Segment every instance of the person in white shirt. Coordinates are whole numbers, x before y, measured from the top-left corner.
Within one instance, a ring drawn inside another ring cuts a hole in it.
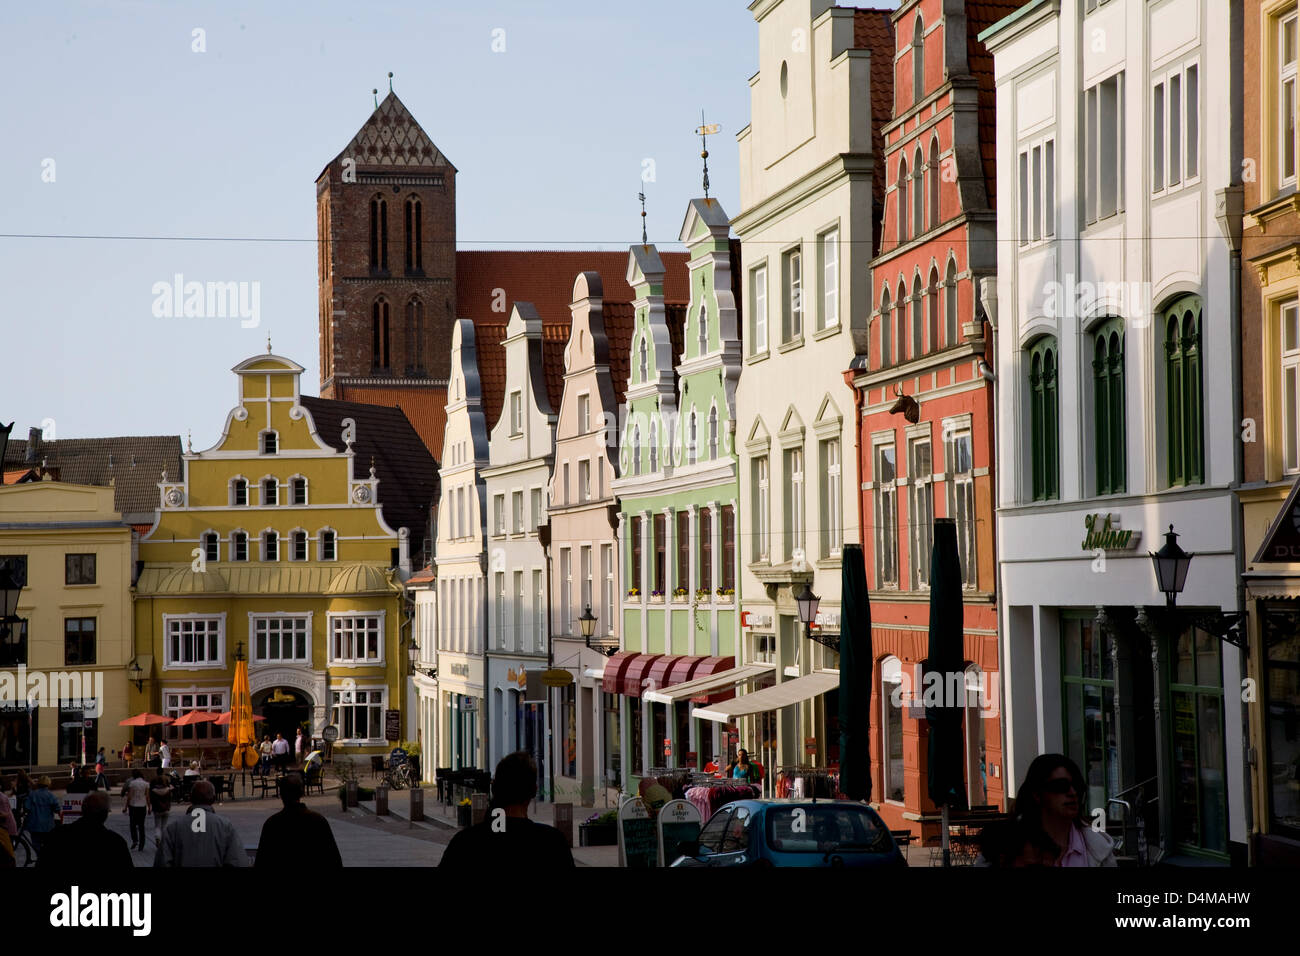
[[[132,850],[145,850],[145,835],[146,817],[149,810],[149,785],[140,769],[136,769],[129,780],[123,785],[122,795],[126,800],[122,811],[129,814],[129,822]]]
[[[158,753],[161,760],[161,768],[169,768],[171,765],[171,749],[165,740],[160,744]]]
[[[273,759],[277,770],[283,772],[287,769],[289,750],[289,745],[281,733],[277,733],[276,738],[272,746]]]

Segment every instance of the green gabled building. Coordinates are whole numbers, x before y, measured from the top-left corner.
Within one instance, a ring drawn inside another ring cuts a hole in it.
[[[653,244],[632,246],[626,275],[635,295],[628,382],[620,426],[619,477],[612,486],[619,500],[619,533],[624,587],[620,652],[607,661],[603,685],[620,710],[623,786],[653,767],[702,765],[726,751],[726,731],[717,724],[693,719],[691,697],[672,698],[671,687],[727,673],[735,666],[739,628],[736,594],[737,562],[738,467],[735,445],[735,395],[742,363],[738,297],[732,280],[739,274],[738,246],[730,240],[730,220],[715,199],[692,199],[679,236],[688,248],[689,300],[685,307],[664,304],[665,266]]]

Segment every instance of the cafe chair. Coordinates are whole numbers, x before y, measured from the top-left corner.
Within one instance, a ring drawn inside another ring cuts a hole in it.
[[[314,765],[308,768],[304,777],[304,786],[306,794],[310,794],[314,791],[323,795],[323,773],[322,768],[318,765]]]
[[[374,755],[370,757],[371,763],[372,779],[383,776],[386,770],[384,756],[380,755]]]

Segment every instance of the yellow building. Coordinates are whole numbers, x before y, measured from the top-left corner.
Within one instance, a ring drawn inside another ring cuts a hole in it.
[[[118,750],[128,734],[117,723],[128,715],[126,668],[132,656],[132,620],[130,590],[132,531],[114,505],[114,489],[47,480],[0,486],[0,561],[22,586],[16,613],[23,623],[0,631],[0,767],[52,765],[94,760],[98,746]]]
[[[138,689],[133,683],[132,707],[175,717],[190,710],[227,711],[236,654],[247,654],[254,710],[266,716],[262,731],[293,741],[298,728],[318,739],[330,725],[338,729],[337,753],[385,752],[404,731],[396,720],[403,706],[407,661],[402,573],[409,566],[407,526],[396,529],[386,523],[375,466],[361,459],[357,421],[327,407],[344,405],[299,396],[301,366],[268,352],[236,365],[238,400],[216,445],[204,452],[185,452],[182,476],[165,476],[159,484],[160,508],[153,528],[140,540],[135,612]],[[200,724],[165,731],[186,760],[196,748],[225,748],[223,728]],[[322,434],[316,421],[329,421],[341,434]],[[378,414],[402,415],[397,409],[371,409]]]

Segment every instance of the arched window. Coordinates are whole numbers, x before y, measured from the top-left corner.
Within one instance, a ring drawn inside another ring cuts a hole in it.
[[[407,273],[422,273],[422,204],[418,197],[413,196],[407,199],[405,206],[405,265]]]
[[[634,426],[633,431],[633,446],[632,450],[633,456],[633,475],[641,475],[641,439],[639,426]]]
[[[388,370],[390,363],[390,345],[389,306],[385,297],[381,295],[374,302],[372,306],[372,324],[373,366],[378,370]]]
[[[914,181],[913,198],[913,235],[922,235],[925,231],[924,207],[925,197],[925,178],[933,178],[933,170],[924,169],[924,158],[920,146],[915,150],[913,173]]]
[[[407,369],[413,371],[423,371],[424,367],[423,358],[423,308],[422,301],[416,296],[412,296],[408,301],[406,306],[405,329],[405,341],[407,352]]]
[[[883,368],[890,364],[892,355],[891,350],[891,337],[892,321],[890,295],[887,285],[882,291],[882,295],[880,311],[880,333],[881,341],[879,366]]]
[[[386,200],[381,196],[375,196],[370,203],[369,257],[371,269],[375,271],[386,272],[388,268],[387,251],[387,211]]]
[[[1169,485],[1184,485],[1200,483],[1204,481],[1203,403],[1200,349],[1201,301],[1197,296],[1186,296],[1173,303],[1165,312],[1165,342]]]
[[[234,531],[231,537],[231,545],[230,560],[238,562],[244,562],[248,561],[248,537],[246,533],[242,531]]]
[[[928,167],[929,179],[929,228],[934,229],[940,221],[939,201],[940,197],[940,172],[939,145],[937,135],[931,141]]]
[[[924,95],[924,25],[919,13],[915,20],[911,47],[913,72],[913,103],[920,102]]]
[[[278,505],[278,481],[274,478],[266,478],[261,482],[262,500],[262,505]]]
[[[709,351],[709,339],[708,318],[706,305],[702,304],[699,311],[698,323],[699,329],[699,354],[703,355]]]
[[[924,344],[923,340],[924,324],[922,287],[920,276],[914,276],[912,307],[912,321],[911,344],[913,358],[920,356],[924,353]]]
[[[215,562],[219,561],[219,537],[216,532],[206,532],[203,537],[204,549],[204,557],[206,562]]]
[[[931,351],[937,350],[940,346],[939,329],[939,281],[937,268],[932,267],[929,280],[927,299],[927,310],[928,346]],[[952,343],[943,343],[947,345]]]
[[[1043,336],[1028,351],[1031,443],[1031,473],[1032,495],[1034,500],[1046,500],[1059,498],[1058,417],[1056,343],[1053,337]]]
[[[242,478],[236,478],[231,483],[231,504],[234,506],[246,506],[248,503],[248,482]]]
[[[652,420],[650,424],[649,433],[649,470],[652,474],[658,470],[658,443],[657,422]]]
[[[692,409],[689,420],[689,426],[687,446],[687,458],[688,464],[696,464],[697,458],[698,424],[696,411]]]
[[[646,340],[644,334],[639,341],[639,359],[640,381],[643,383],[648,381],[648,349]]]
[[[307,487],[307,479],[303,477],[295,477],[290,480],[291,498],[292,505],[306,505],[308,502]]]
[[[879,723],[881,732],[880,751],[882,758],[883,798],[901,804],[904,799],[904,784],[903,707],[895,705],[895,693],[903,682],[902,664],[898,658],[891,655],[880,661],[881,681],[879,703],[881,719]]]
[[[302,530],[296,530],[291,533],[291,549],[290,560],[295,561],[307,561],[307,545],[308,537],[306,532]]]
[[[950,260],[947,269],[945,283],[945,344],[950,346],[958,343],[958,312],[955,262]]]
[[[909,358],[906,352],[908,346],[907,327],[907,307],[906,303],[907,289],[904,281],[900,278],[896,291],[895,308],[895,339],[897,354],[897,361],[901,364]]]
[[[1124,331],[1122,319],[1114,318],[1107,321],[1093,333],[1094,352],[1093,365],[1094,407],[1094,427],[1097,494],[1110,494],[1124,491],[1126,482],[1124,375]]]
[[[709,419],[709,460],[716,460],[718,456],[718,414],[716,406],[710,408]]]
[[[325,561],[333,561],[337,559],[337,552],[336,533],[331,529],[322,529],[319,535],[319,542],[320,560]]]
[[[909,206],[908,197],[909,180],[906,157],[900,160],[897,188],[898,195],[897,206],[898,232],[898,243],[902,244],[908,241]]]

